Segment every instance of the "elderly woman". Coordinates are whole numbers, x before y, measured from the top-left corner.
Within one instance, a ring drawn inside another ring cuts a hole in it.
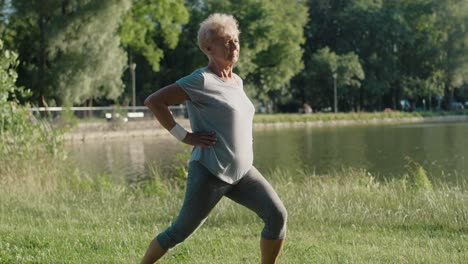
[[[244,92],[242,79],[231,70],[239,57],[239,31],[237,22],[231,15],[221,14],[213,14],[199,25],[198,42],[200,48],[209,59],[208,65],[155,92],[145,100],[145,104],[152,112],[161,125],[180,141],[193,146],[189,167],[187,184],[184,202],[178,217],[171,226],[161,233],[151,242],[141,263],[154,263],[170,249],[190,236],[204,221],[219,201],[224,196],[254,211],[264,222],[260,244],[262,263],[275,263],[284,241],[286,230],[286,219],[287,215],[284,205],[272,187],[253,165],[252,127],[254,112],[254,107]],[[169,105],[179,104],[187,100],[187,107],[193,133],[188,132],[175,122],[168,108]]]

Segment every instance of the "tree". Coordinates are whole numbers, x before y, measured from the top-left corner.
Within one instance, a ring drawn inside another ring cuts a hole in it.
[[[338,55],[336,72],[337,74],[337,87],[339,90],[338,94],[341,95],[342,100],[345,105],[347,109],[352,109],[355,111],[360,111],[362,106],[360,104],[359,96],[360,96],[358,88],[361,88],[362,82],[365,78],[365,74],[358,57],[354,52],[350,52],[342,55]]]
[[[252,0],[230,1],[214,1],[207,1],[209,13],[220,12],[232,13],[239,20],[241,32],[241,57],[238,67],[240,75],[244,77],[247,90],[259,100],[264,102],[271,98],[275,95],[279,96],[291,79],[295,75],[303,68],[302,57],[303,51],[300,46],[305,42],[303,28],[307,21],[307,9],[303,1],[293,0],[284,1],[276,0],[270,0],[256,1]]]
[[[358,94],[355,89],[361,87],[361,82],[364,78],[364,72],[362,68],[357,55],[351,52],[343,55],[338,55],[332,51],[327,47],[319,50],[312,55],[310,63],[315,66],[308,72],[304,72],[306,80],[309,85],[302,87],[304,102],[309,102],[316,107],[325,107],[333,105],[333,81],[332,77],[335,73],[337,77],[337,88],[339,97],[344,104],[349,108],[359,109],[358,100]]]
[[[124,86],[120,78],[127,65],[126,54],[120,45],[120,39],[117,34],[117,30],[120,23],[120,18],[130,7],[130,0],[95,1],[82,0],[74,2],[70,1],[62,2],[62,15],[57,17],[52,21],[53,29],[48,40],[49,59],[54,62],[51,67],[53,86],[57,89],[59,97],[63,100],[74,103],[82,103],[86,100],[95,98],[104,97],[111,99],[117,99],[123,91]]]
[[[449,0],[445,1],[434,1],[434,14],[436,18],[437,32],[437,57],[438,59],[436,68],[441,70],[442,77],[445,88],[448,95],[446,102],[449,108],[453,99],[455,89],[461,87],[468,82],[468,1],[462,0]]]
[[[182,31],[178,45],[174,50],[168,49],[165,50],[166,55],[161,64],[160,72],[153,75],[152,83],[157,87],[161,87],[167,85],[201,67],[205,66],[207,62],[207,58],[201,51],[198,46],[197,35],[200,23],[206,18],[208,13],[205,1],[195,0],[186,0],[186,6],[190,14],[190,19],[188,23],[181,27]]]
[[[19,63],[17,54],[3,47],[3,41],[0,39],[0,164],[0,175],[10,172],[12,168],[21,168],[30,163],[31,159],[42,159],[48,156],[53,156],[55,162],[59,158],[64,158],[57,155],[61,153],[60,143],[61,141],[57,136],[57,132],[53,130],[46,131],[47,126],[43,126],[37,122],[25,107],[17,98],[17,96],[28,96],[29,91],[15,85],[17,76],[16,68]]]
[[[442,86],[438,85],[440,82],[439,80],[427,79],[422,79],[415,77],[408,77],[403,79],[402,83],[403,93],[404,97],[412,101],[423,98],[430,98],[434,96],[442,96],[444,93]]]
[[[29,92],[21,87],[17,87],[15,83],[18,76],[16,70],[19,63],[17,54],[16,53],[4,48],[2,39],[0,42],[0,153],[2,164],[9,165],[7,161],[11,161],[12,157],[16,157],[20,154],[26,153],[31,147],[31,143],[37,143],[34,141],[37,136],[41,137],[36,132],[40,132],[39,126],[34,126],[29,119],[29,113],[23,109],[16,97]],[[28,158],[26,154],[23,158]]]
[[[37,104],[55,102],[60,104],[66,101],[76,103],[82,103],[86,100],[98,97],[118,98],[124,88],[120,77],[126,65],[126,55],[120,46],[120,39],[116,33],[121,17],[130,7],[130,0],[93,1],[89,0],[48,0],[44,1],[19,0],[12,2],[14,11],[8,24],[8,29],[5,35],[10,47],[18,48],[21,64],[18,70],[19,74],[18,84],[31,88],[35,95],[33,99]]]
[[[188,22],[189,16],[187,9],[185,8],[183,0],[164,1],[158,0],[135,0],[129,13],[124,17],[120,31],[120,35],[122,40],[122,44],[130,49],[134,52],[142,55],[151,65],[154,72],[160,71],[160,62],[164,55],[164,48],[173,49],[177,46],[179,36],[182,30],[182,26]]]
[[[29,87],[33,92],[32,100],[38,104],[41,102],[41,97],[51,98],[53,93],[51,87],[45,83],[49,79],[47,65],[46,28],[50,27],[50,18],[47,14],[51,13],[53,8],[58,8],[57,1],[49,1],[43,2],[28,0],[18,0],[12,2],[10,7],[11,11],[8,21],[5,21],[6,25],[6,29],[2,32],[2,37],[4,38],[6,47],[18,52],[21,63],[18,67],[18,76],[17,85]],[[2,5],[4,11],[6,7],[6,0]]]
[[[0,38],[0,109],[2,116],[5,110],[8,101],[16,101],[14,97],[17,90],[18,89],[15,84],[17,77],[16,68],[18,65],[18,60],[17,62],[18,55],[10,50],[4,49],[3,41]]]
[[[137,63],[136,80],[137,101],[141,102],[151,93],[159,87],[163,87],[181,76],[180,70],[193,62],[193,56],[185,56],[187,52],[183,49],[176,51],[174,49],[179,49],[178,43],[184,45],[184,41],[185,33],[181,35],[189,19],[189,13],[182,0],[163,1],[159,0],[138,0],[133,2],[131,10],[124,16],[119,33],[122,40],[122,44],[129,55],[129,63]],[[181,63],[176,66],[167,63],[175,54],[180,56]],[[128,92],[120,100],[124,105],[130,96]],[[123,79],[129,82],[131,81],[130,75],[127,70]]]
[[[313,97],[315,102],[321,105],[329,98],[325,88],[320,89],[320,87],[330,87],[330,74],[320,80],[313,78],[320,83],[310,83],[310,73],[316,72],[318,67],[313,55],[323,48],[328,47],[339,54],[344,54],[352,52],[359,57],[359,63],[366,74],[366,77],[357,91],[358,102],[356,104],[359,109],[363,108],[367,109],[379,103],[383,95],[387,93],[398,74],[396,64],[396,54],[392,52],[395,39],[391,34],[399,33],[398,23],[394,23],[396,19],[390,16],[391,12],[383,14],[384,1],[364,0],[341,1],[331,0],[309,0],[308,4],[309,10],[309,22],[306,26],[305,33],[307,39],[304,47],[305,53],[304,58],[305,70],[294,81],[294,89],[305,101],[303,87],[314,86],[312,90],[313,95],[307,95],[308,99]]]
[[[9,17],[11,14],[12,10],[11,5],[11,1],[7,0],[0,0],[0,30],[4,31],[4,26],[8,23]]]
[[[173,50],[165,49],[165,55],[161,63],[160,72],[150,75],[152,88],[157,87],[162,87],[171,83],[194,70],[207,64],[207,57],[199,50],[197,42],[197,34],[200,22],[207,18],[212,13],[219,12],[231,14],[239,21],[241,33],[240,37],[241,51],[241,56],[235,70],[244,80],[244,88],[251,98],[255,101],[264,103],[271,98],[278,100],[281,93],[287,91],[290,79],[302,69],[302,62],[301,58],[303,51],[300,44],[304,42],[303,27],[307,20],[307,9],[302,1],[292,0],[285,1],[253,0],[230,1],[226,0],[217,1],[213,0],[187,0],[186,5],[190,15],[190,20],[187,25],[183,26],[178,46]],[[280,4],[282,8],[277,8]]]
[[[423,83],[430,84],[434,92],[439,91],[440,83],[431,83],[440,81],[440,71],[436,61],[438,49],[436,18],[433,13],[435,0],[355,0],[349,1],[311,0],[308,2],[310,19],[306,29],[307,41],[305,47],[305,73],[299,75],[294,81],[294,86],[301,86],[306,85],[307,72],[314,67],[310,54],[314,54],[318,50],[326,46],[340,54],[351,52],[356,53],[366,74],[359,91],[359,105],[368,110],[381,109],[385,107],[397,108],[399,98],[408,94],[409,84],[408,80],[423,80]],[[421,91],[423,86],[419,85],[417,91]]]
[[[354,1],[349,1],[343,11],[338,14],[338,22],[339,26],[338,30],[340,38],[337,42],[337,52],[354,51],[358,54],[367,77],[363,82],[362,90],[360,88],[360,105],[369,110],[369,107],[380,110],[387,107],[396,108],[400,89],[399,81],[401,77],[400,56],[403,44],[409,36],[401,10],[401,0],[394,1],[386,0],[375,1],[369,0]]]

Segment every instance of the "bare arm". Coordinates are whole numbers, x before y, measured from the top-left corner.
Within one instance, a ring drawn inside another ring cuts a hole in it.
[[[191,100],[185,92],[178,84],[174,83],[163,88],[157,91],[146,98],[144,103],[153,113],[156,118],[160,123],[163,127],[170,131],[174,127],[176,123],[168,107],[171,105],[180,104],[187,100]],[[208,133],[188,133],[186,137],[182,141],[187,144],[196,146],[200,146],[205,147],[213,145],[216,143],[216,139],[214,136],[214,132],[210,132]]]
[[[147,97],[144,103],[153,113],[156,118],[162,126],[168,130],[170,130],[174,127],[176,123],[168,107],[172,105],[180,104],[189,99],[188,95],[180,88],[178,84],[174,83],[163,88],[159,90]]]

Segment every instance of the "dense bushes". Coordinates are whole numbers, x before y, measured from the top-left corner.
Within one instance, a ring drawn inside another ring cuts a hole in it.
[[[29,92],[20,87],[16,87],[15,82],[17,77],[16,68],[18,64],[17,54],[3,48],[3,43],[0,39],[0,165],[0,183],[10,186],[13,181],[23,181],[27,178],[30,184],[38,184],[38,181],[29,181],[33,177],[25,177],[39,174],[39,166],[45,166],[43,172],[50,172],[50,166],[58,159],[63,159],[65,156],[56,130],[53,129],[44,121],[39,122],[27,111],[26,106],[19,102],[18,98],[28,96]]]

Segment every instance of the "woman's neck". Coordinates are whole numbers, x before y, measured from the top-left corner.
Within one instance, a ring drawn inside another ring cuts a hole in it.
[[[227,80],[231,79],[232,77],[232,71],[233,65],[217,63],[216,61],[210,60],[209,64],[208,65],[209,70],[215,74],[222,79]]]

